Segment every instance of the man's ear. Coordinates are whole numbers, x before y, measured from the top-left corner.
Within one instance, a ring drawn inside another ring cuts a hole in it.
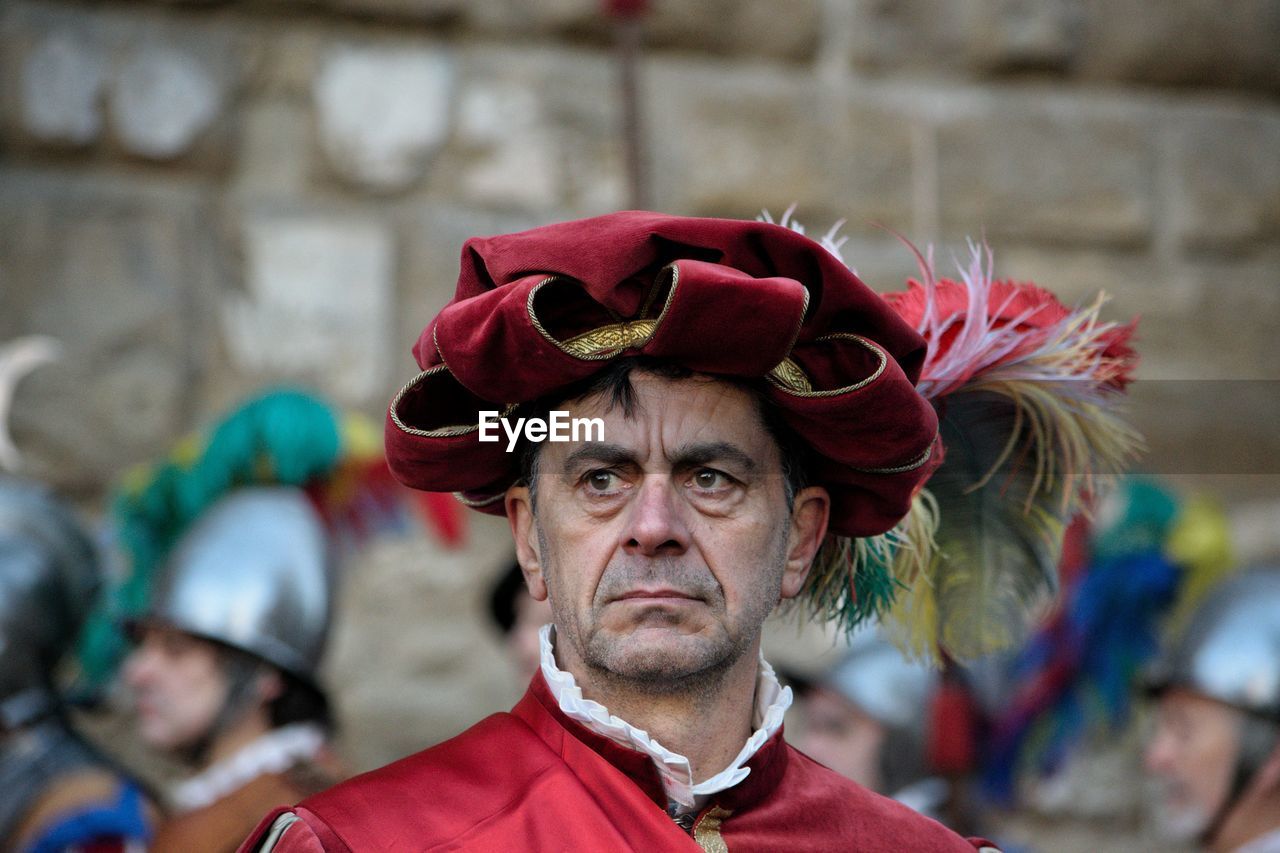
[[[259,668],[259,672],[256,678],[256,691],[260,700],[265,704],[269,704],[284,694],[284,680],[279,671],[272,667],[265,665]]]
[[[504,503],[516,550],[516,556],[532,599],[539,601],[547,600],[547,593],[534,515],[529,490],[526,486],[515,485],[508,489],[504,497]]]
[[[787,557],[781,587],[781,596],[783,600],[794,598],[803,588],[812,566],[813,561],[825,538],[830,514],[830,496],[824,487],[814,486],[801,490],[794,498],[788,542]]]
[[[1278,742],[1266,760],[1254,774],[1252,787],[1266,796],[1271,796],[1280,791],[1280,742]]]

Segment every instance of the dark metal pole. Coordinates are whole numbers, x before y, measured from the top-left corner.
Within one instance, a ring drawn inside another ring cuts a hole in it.
[[[624,155],[628,178],[628,206],[633,209],[647,209],[650,205],[648,193],[648,175],[644,141],[644,129],[639,88],[639,60],[643,39],[642,17],[647,7],[647,0],[605,0],[605,10],[613,18],[616,50],[618,57]]]

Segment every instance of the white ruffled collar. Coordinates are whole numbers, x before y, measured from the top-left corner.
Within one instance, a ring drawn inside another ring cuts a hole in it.
[[[261,775],[283,772],[298,763],[314,759],[325,745],[326,738],[322,727],[311,723],[293,723],[270,731],[253,740],[233,754],[174,787],[170,799],[177,810],[185,812],[208,806]]]
[[[1260,837],[1253,839],[1237,849],[1235,853],[1277,853],[1280,849],[1280,828],[1267,833]]]
[[[751,771],[745,764],[782,726],[784,714],[792,702],[792,689],[780,685],[772,667],[761,655],[753,720],[754,731],[730,766],[708,779],[695,784],[689,759],[664,747],[644,731],[611,714],[604,705],[584,697],[573,676],[556,665],[551,637],[552,625],[545,625],[540,630],[541,672],[553,696],[564,713],[590,730],[623,746],[646,754],[654,763],[668,798],[683,812],[699,809],[710,795],[732,788],[744,780]]]

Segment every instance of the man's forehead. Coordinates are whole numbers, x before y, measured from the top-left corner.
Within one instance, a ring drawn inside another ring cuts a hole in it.
[[[654,403],[665,404],[671,402],[697,403],[718,407],[741,409],[741,419],[752,425],[759,423],[759,407],[754,397],[739,384],[706,374],[690,374],[686,376],[669,377],[638,367],[627,375],[627,380],[634,392],[635,411],[621,403],[611,387],[602,388],[566,402],[563,407],[584,413],[592,410],[598,415],[617,412],[627,419],[635,419],[644,413],[644,409],[653,407]]]
[[[563,408],[582,418],[601,418],[617,425],[639,427],[659,422],[695,432],[759,433],[763,426],[759,404],[749,392],[733,383],[699,374],[677,379],[637,371],[629,376],[634,393],[626,403],[618,399],[611,389],[595,392],[566,403]]]
[[[745,446],[773,444],[765,427],[758,400],[747,390],[731,382],[699,374],[677,378],[669,378],[645,371],[635,371],[628,376],[633,394],[629,400],[621,401],[612,389],[606,388],[567,402],[561,407],[573,417],[599,418],[606,424],[604,441],[615,443],[655,438],[680,444],[729,442]]]
[[[1239,712],[1227,704],[1194,690],[1177,685],[1171,687],[1162,695],[1161,707],[1167,713],[1176,714],[1191,719],[1215,719],[1220,718],[1233,719]]]
[[[142,642],[150,640],[169,650],[182,652],[184,654],[191,652],[206,652],[210,655],[216,656],[219,648],[215,643],[192,634],[168,623],[156,621],[147,621],[139,624],[136,629],[136,639]]]

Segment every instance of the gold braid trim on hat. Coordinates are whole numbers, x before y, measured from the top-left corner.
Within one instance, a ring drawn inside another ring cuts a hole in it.
[[[786,392],[799,397],[832,397],[858,390],[876,381],[883,374],[888,362],[888,356],[880,346],[864,336],[851,333],[835,333],[815,338],[814,343],[842,340],[851,340],[865,347],[877,356],[878,364],[871,374],[852,384],[833,389],[818,391],[812,390],[812,384],[801,368],[789,359],[785,359],[768,373],[768,377],[773,384]]]
[[[769,372],[768,377],[774,384],[784,388],[794,394],[801,395],[812,393],[812,384],[802,369],[793,361],[789,358],[785,358]]]
[[[527,298],[526,307],[531,324],[549,342],[561,351],[577,359],[597,361],[609,360],[629,349],[638,349],[651,341],[670,308],[679,284],[679,267],[674,263],[663,268],[649,292],[637,318],[604,325],[561,341],[549,332],[538,316],[534,305],[537,294],[544,286],[560,281],[573,282],[564,276],[549,276],[532,287]],[[780,388],[794,395],[820,397],[835,396],[862,388],[879,378],[887,365],[887,356],[881,348],[863,336],[849,333],[838,333],[817,338],[817,342],[833,340],[854,340],[877,354],[880,363],[871,375],[854,384],[831,390],[815,391],[809,378],[793,359],[786,357],[768,373],[769,379]],[[804,287],[804,299],[800,318],[789,349],[793,348],[802,328],[810,301],[809,291]],[[663,306],[656,319],[647,317],[659,293],[669,281],[669,286]]]
[[[531,324],[544,338],[562,352],[581,360],[598,361],[609,360],[629,349],[638,349],[651,341],[671,307],[679,282],[679,267],[674,263],[663,268],[649,292],[637,318],[604,325],[562,341],[553,336],[538,317],[535,307],[536,294],[545,286],[559,281],[574,282],[565,276],[549,276],[532,287],[526,301],[526,308]],[[850,333],[835,333],[818,338],[815,342],[853,340],[871,351],[878,357],[878,365],[870,375],[855,383],[835,389],[814,391],[811,380],[793,359],[786,357],[768,372],[768,379],[785,392],[802,397],[821,397],[836,396],[862,388],[878,379],[886,368],[888,357],[878,345],[863,336]],[[809,291],[805,287],[802,312],[789,350],[793,348],[802,328],[810,301]],[[670,284],[661,310],[656,318],[647,317],[662,288]]]
[[[406,383],[394,397],[388,409],[393,422],[402,432],[411,435],[430,438],[456,437],[479,431],[479,424],[449,425],[427,430],[409,426],[402,421],[398,412],[398,407],[403,397],[425,379],[440,372],[452,373],[446,364],[440,364],[423,371]],[[498,417],[505,418],[515,410],[515,404],[507,404]]]
[[[884,350],[873,341],[863,336],[851,333],[835,333],[815,338],[815,343],[837,340],[850,340],[859,343],[877,356],[878,364],[871,374],[859,381],[836,389],[813,391],[811,382],[803,370],[791,358],[785,358],[767,374],[767,379],[777,387],[794,396],[812,398],[836,396],[855,391],[867,386],[879,379],[887,367],[888,357]],[[924,451],[906,463],[895,466],[871,468],[848,467],[861,473],[882,474],[898,474],[918,469],[929,461],[933,453],[934,443],[932,439]]]
[[[505,492],[501,492],[495,495],[487,497],[474,499],[466,497],[463,492],[458,491],[453,493],[454,498],[460,503],[471,508],[482,508],[493,504],[501,500],[505,497]]]
[[[569,354],[581,359],[608,358],[624,350],[642,346],[651,339],[657,327],[657,320],[640,319],[607,325],[578,335],[560,344],[560,348]]]
[[[546,340],[562,351],[570,355],[583,360],[607,360],[617,354],[613,351],[581,352],[574,352],[567,348],[566,344],[555,338],[545,327],[536,313],[534,303],[537,293],[546,285],[560,281],[572,282],[574,280],[561,276],[550,276],[531,287],[526,302],[526,308],[531,324]]]
[[[531,324],[549,342],[568,355],[582,360],[599,361],[611,359],[628,349],[641,347],[651,340],[672,304],[679,281],[679,268],[673,263],[663,268],[650,289],[637,319],[607,325],[575,336],[566,341],[560,341],[548,331],[537,315],[534,305],[537,293],[546,285],[559,281],[577,283],[572,279],[562,276],[549,276],[531,288],[525,305]],[[658,294],[669,279],[669,286],[661,311],[655,319],[647,317]]]
[[[885,474],[892,474],[903,473],[920,468],[929,461],[932,456],[934,446],[931,439],[929,447],[916,458],[902,465],[882,468],[852,468],[862,473]]]

